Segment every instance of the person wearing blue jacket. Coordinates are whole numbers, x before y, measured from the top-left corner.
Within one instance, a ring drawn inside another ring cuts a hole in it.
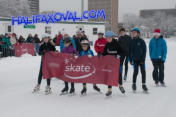
[[[94,54],[92,50],[90,48],[90,42],[86,39],[81,41],[82,51],[80,53],[80,57],[83,56],[88,56],[90,59],[93,55],[94,57]],[[86,83],[83,83],[83,88],[81,92],[81,95],[85,95],[87,91]],[[93,84],[93,89],[98,92],[100,92],[100,88],[97,87],[96,84]]]
[[[166,42],[163,38],[163,36],[161,36],[160,31],[160,29],[155,29],[154,32],[154,37],[150,40],[149,47],[149,51],[151,60],[154,68],[153,73],[153,79],[155,82],[156,86],[160,86],[159,85],[160,82],[161,86],[165,86],[164,77],[164,64],[166,60],[167,52],[167,46]]]
[[[63,38],[60,40],[60,49],[61,53],[64,47],[64,43],[63,39],[67,37],[69,37],[69,35],[68,34],[64,34]],[[76,48],[75,39],[74,41],[73,37],[71,41],[73,46],[76,50]]]
[[[133,38],[130,43],[130,48],[129,52],[130,50],[129,56],[130,54],[130,63],[133,65],[134,69],[133,78],[133,82],[132,87],[133,91],[136,91],[137,88],[136,85],[137,76],[139,71],[139,66],[141,71],[142,77],[142,87],[145,92],[149,91],[148,90],[147,86],[146,85],[146,72],[145,67],[146,51],[146,45],[144,40],[140,38],[140,30],[139,28],[135,28],[132,30],[132,34]]]

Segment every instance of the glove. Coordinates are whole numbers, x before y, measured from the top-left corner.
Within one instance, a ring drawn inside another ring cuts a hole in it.
[[[118,55],[116,57],[117,59],[121,59],[119,58],[122,56]]]
[[[92,55],[89,54],[88,57],[91,58],[92,58]]]
[[[133,65],[132,59],[131,61],[130,59],[130,64]]]
[[[161,62],[164,63],[165,63],[165,59],[162,59]]]
[[[102,55],[99,51],[98,56],[100,59],[102,56]]]
[[[75,57],[73,58],[78,59],[78,56],[76,55],[73,56]]]

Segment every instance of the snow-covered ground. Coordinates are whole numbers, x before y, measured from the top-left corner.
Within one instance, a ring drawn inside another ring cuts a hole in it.
[[[87,96],[81,97],[80,92],[82,88],[81,84],[76,84],[76,96],[59,96],[61,90],[64,86],[63,82],[53,78],[51,86],[53,93],[50,95],[44,95],[44,91],[46,83],[47,82],[43,81],[41,89],[43,90],[38,94],[32,94],[32,90],[36,84],[40,63],[40,57],[24,56],[20,58],[4,58],[0,60],[0,117],[176,117],[176,78],[175,74],[176,56],[175,52],[176,50],[176,41],[171,40],[167,41],[168,45],[168,58],[166,64],[165,76],[167,88],[155,87],[154,83],[152,79],[152,65],[149,58],[147,57],[146,67],[147,73],[147,84],[151,94],[143,94],[141,87],[141,75],[138,76],[138,91],[136,94],[132,93],[131,86],[132,76],[133,70],[131,66],[129,70],[128,81],[124,85],[126,91],[126,95],[122,95],[116,87],[113,88],[113,96],[110,98],[106,98],[104,94],[100,94],[96,93],[92,88],[92,85],[88,85],[88,89]],[[103,85],[99,85],[104,93],[107,91],[107,87]]]

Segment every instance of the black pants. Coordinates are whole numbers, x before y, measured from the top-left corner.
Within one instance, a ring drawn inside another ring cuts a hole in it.
[[[122,67],[121,69],[123,70],[123,66],[124,64],[125,66],[125,74],[127,77],[128,69],[128,58],[130,57],[126,56],[121,56],[120,63],[121,68]],[[123,71],[121,72],[123,73]]]
[[[134,67],[133,80],[133,84],[135,84],[137,79],[137,77],[139,70],[139,66],[141,71],[142,77],[142,83],[145,84],[146,82],[146,74],[145,67],[145,63],[143,64],[140,63],[142,62],[134,62],[133,67]]]
[[[2,56],[4,57],[8,57],[9,55],[9,48],[2,48]]]
[[[38,79],[38,83],[40,86],[42,79],[42,62],[41,62],[39,74]],[[51,79],[47,79],[47,85],[50,86],[50,83]]]
[[[68,87],[68,82],[65,82],[65,87]],[[74,88],[74,83],[71,83],[71,88]]]
[[[154,67],[153,74],[153,79],[155,82],[156,83],[160,82],[163,83],[164,81],[164,62],[163,62],[160,60],[152,60],[153,66]]]

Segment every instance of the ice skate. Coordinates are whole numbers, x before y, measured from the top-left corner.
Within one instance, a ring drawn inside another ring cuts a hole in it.
[[[51,87],[50,86],[46,86],[45,93],[45,95],[48,95],[52,93],[51,91]]]
[[[33,91],[33,93],[35,93],[40,91],[40,85],[39,84],[37,85],[36,86]]]

